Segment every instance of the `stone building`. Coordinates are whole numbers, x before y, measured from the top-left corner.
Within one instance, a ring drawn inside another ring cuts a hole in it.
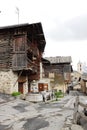
[[[77,80],[79,81],[81,77],[82,74],[77,71],[73,71],[72,74],[72,81]]]
[[[0,27],[0,92],[10,94],[15,91],[18,92],[18,91],[25,94],[29,92],[30,90],[30,84],[33,80],[37,80],[40,79],[40,64],[43,52],[44,52],[45,45],[46,43],[43,31],[42,24],[40,23],[34,23],[32,24],[22,24],[10,26],[2,27]]]
[[[44,67],[43,73],[43,77],[48,78],[50,78],[51,85],[51,89],[55,89],[64,91],[65,93],[67,86],[67,84],[71,82],[71,73],[73,70],[72,71],[72,66],[71,64],[72,60],[70,56],[64,57],[58,56],[56,57],[45,57],[43,60],[43,69]]]

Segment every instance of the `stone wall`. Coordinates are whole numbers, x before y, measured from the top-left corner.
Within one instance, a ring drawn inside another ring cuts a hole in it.
[[[23,85],[24,90],[23,94],[27,94],[28,92],[28,77],[26,75],[26,81]]]
[[[10,94],[15,91],[18,91],[18,84],[17,80],[18,78],[17,73],[13,73],[11,69],[10,71],[0,71],[0,91],[1,93],[5,93]]]

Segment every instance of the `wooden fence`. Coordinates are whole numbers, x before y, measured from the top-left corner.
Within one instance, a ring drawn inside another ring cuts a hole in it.
[[[86,109],[87,109],[87,104],[84,104],[80,102],[79,97],[79,96],[76,97],[76,101],[74,105],[74,108],[73,121],[76,125],[81,117],[87,121],[87,116],[85,116],[84,111],[80,111],[79,110],[79,106],[83,107],[83,110]]]

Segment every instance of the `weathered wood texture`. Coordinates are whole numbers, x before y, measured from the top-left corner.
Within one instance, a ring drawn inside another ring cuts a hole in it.
[[[71,65],[64,64],[60,64],[54,65],[56,64],[53,64],[49,65],[44,65],[44,70],[45,68],[46,72],[50,72],[48,71],[58,73],[64,74],[62,73],[67,72],[71,73]]]
[[[42,55],[45,45],[45,39],[44,37],[42,28],[41,23],[37,23],[39,24],[34,24],[28,25],[30,24],[14,26],[9,27],[4,27],[0,28],[0,70],[5,70],[12,69],[13,71],[30,70],[34,73],[35,71],[35,73],[39,71],[39,64],[41,60]]]
[[[74,105],[74,112],[73,117],[73,121],[76,125],[77,121],[77,117],[78,109],[79,101],[79,97],[77,95],[76,101]]]
[[[56,77],[59,77],[59,75],[63,76],[61,77],[63,81],[66,80],[69,82],[71,81],[71,65],[68,63],[69,64],[65,63],[67,64],[63,63],[59,64],[61,63],[54,64],[50,63],[52,64],[44,64],[43,69],[44,67],[44,75],[45,77],[49,77],[50,72],[51,73],[54,73],[54,78],[57,74],[58,76]],[[59,80],[59,78],[56,79]]]
[[[54,73],[54,75],[61,75],[63,80],[64,82],[64,80],[68,82],[71,82],[71,75],[72,69],[71,62],[72,60],[70,56],[64,57],[58,56],[60,57],[47,57],[44,59],[43,60],[44,75],[46,77],[48,77],[50,73]],[[57,79],[59,80],[58,77]]]
[[[71,56],[57,56],[55,57],[46,57],[45,59],[49,60],[50,62],[51,63],[53,64],[58,63],[56,64],[61,63],[71,63],[72,61]]]
[[[11,60],[10,54],[11,48],[10,44],[10,40],[9,36],[5,35],[1,35],[0,38],[0,70],[5,69],[9,69],[11,61],[10,58]]]

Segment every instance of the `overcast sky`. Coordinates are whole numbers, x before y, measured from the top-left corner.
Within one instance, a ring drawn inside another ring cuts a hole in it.
[[[44,56],[71,56],[72,58],[72,64],[74,69],[76,69],[77,64],[79,60],[83,62],[87,62],[87,17],[87,0],[0,0],[0,12],[1,10],[0,17],[0,26],[4,26],[9,25],[18,24],[18,17],[16,7],[20,8],[19,9],[19,23],[32,23],[41,22],[42,24],[45,37],[46,41],[46,45],[45,49]]]

